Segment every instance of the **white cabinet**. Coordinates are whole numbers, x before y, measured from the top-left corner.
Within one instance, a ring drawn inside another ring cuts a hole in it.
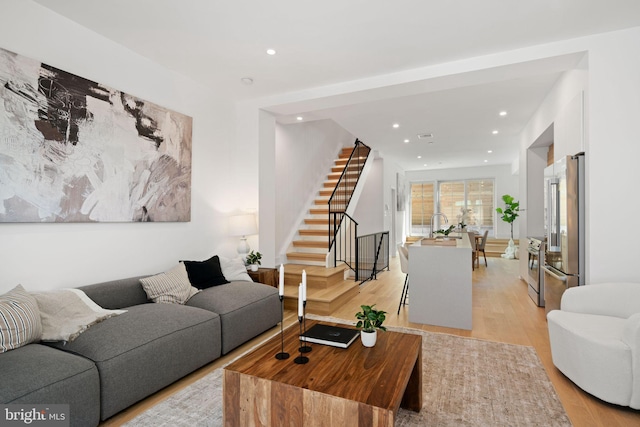
[[[472,329],[472,280],[471,247],[468,234],[464,233],[461,239],[456,239],[456,246],[421,245],[419,241],[409,247],[409,302],[408,309],[410,322],[470,330]]]

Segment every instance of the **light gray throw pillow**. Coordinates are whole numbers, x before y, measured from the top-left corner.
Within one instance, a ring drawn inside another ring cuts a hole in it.
[[[251,277],[248,274],[244,263],[241,258],[236,258],[232,259],[219,256],[220,263],[222,272],[227,281],[252,281]]]

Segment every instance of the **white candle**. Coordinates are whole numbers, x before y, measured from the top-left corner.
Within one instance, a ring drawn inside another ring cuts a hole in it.
[[[299,284],[299,288],[298,308],[298,317],[301,318],[303,317],[303,308],[302,289],[302,284]]]
[[[303,301],[306,302],[307,300],[307,279],[306,272],[307,271],[303,270],[302,275],[302,291]]]
[[[279,274],[279,296],[283,296],[284,294],[284,268],[283,264],[281,264]]]

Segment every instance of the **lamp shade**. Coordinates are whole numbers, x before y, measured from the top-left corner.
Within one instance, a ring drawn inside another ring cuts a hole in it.
[[[257,234],[258,232],[255,215],[253,214],[242,214],[229,217],[229,234],[233,236],[244,236]]]

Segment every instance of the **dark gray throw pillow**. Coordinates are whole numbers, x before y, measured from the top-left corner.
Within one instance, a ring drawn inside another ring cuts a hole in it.
[[[205,289],[214,286],[230,283],[224,276],[221,269],[219,257],[216,255],[205,261],[183,261],[188,274],[189,280],[193,286],[199,289]]]

